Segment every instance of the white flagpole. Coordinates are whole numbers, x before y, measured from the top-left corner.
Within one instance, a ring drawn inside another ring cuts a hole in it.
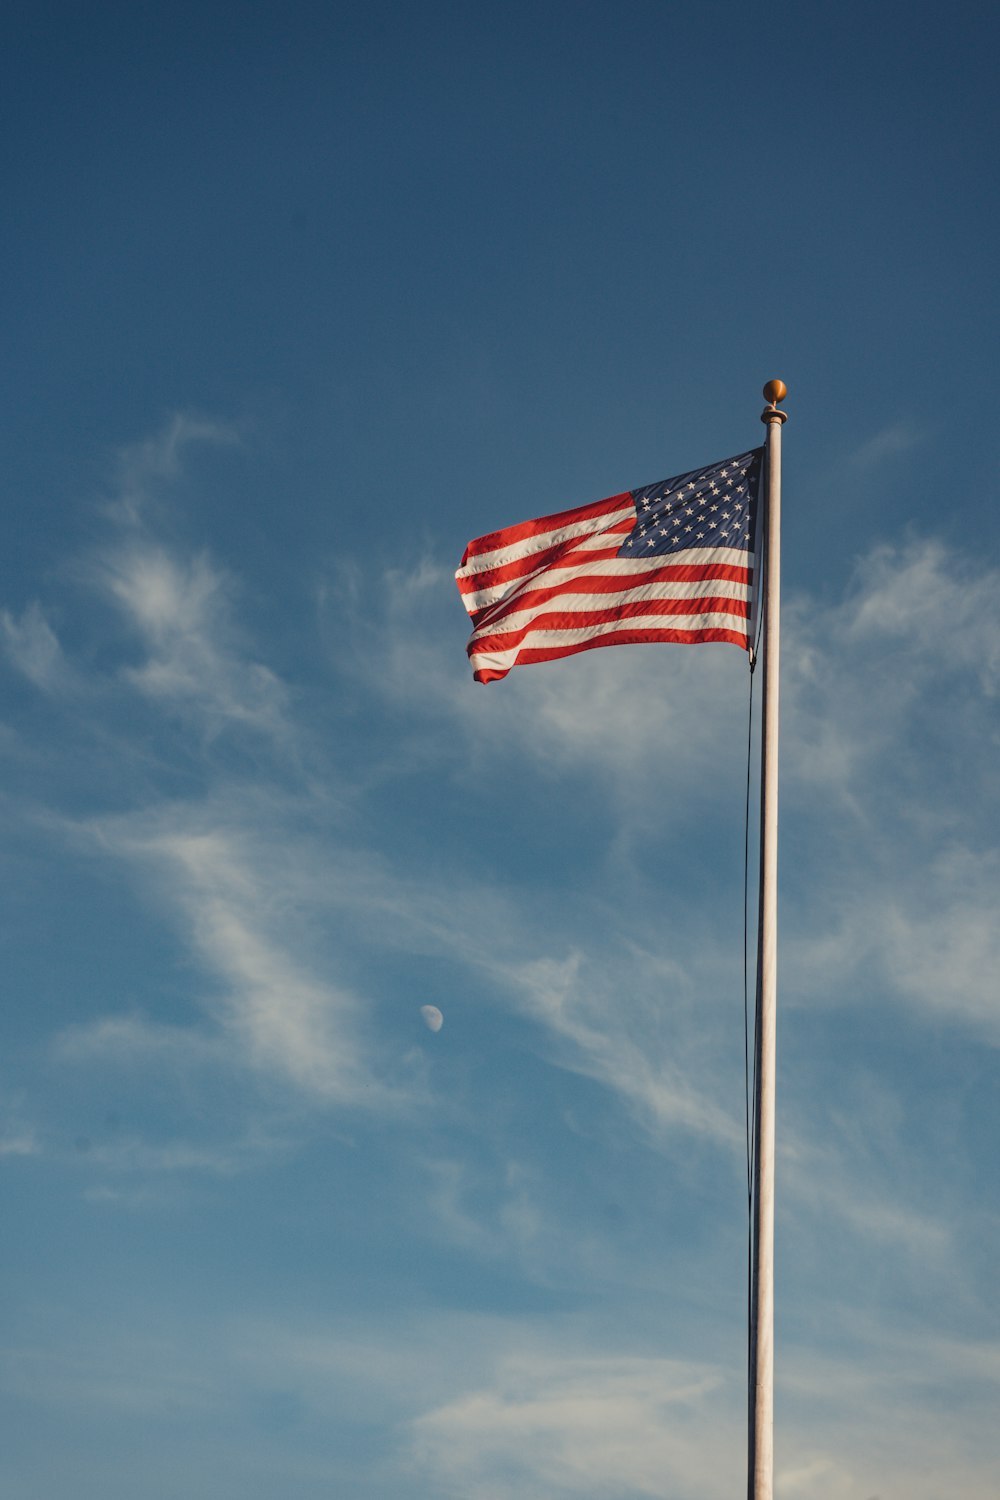
[[[784,383],[774,379],[763,388],[768,405],[761,417],[767,428],[765,473],[766,481],[762,557],[754,561],[762,570],[763,708],[761,766],[760,870],[756,1007],[754,1181],[748,1471],[748,1500],[773,1500],[773,1335],[774,1159],[777,907],[778,757],[780,640],[780,483],[781,427],[786,417],[777,407],[787,394]]]

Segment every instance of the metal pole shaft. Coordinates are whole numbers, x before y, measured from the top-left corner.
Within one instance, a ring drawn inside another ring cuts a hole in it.
[[[755,1192],[753,1222],[748,1487],[748,1500],[773,1500],[773,1395],[775,1072],[777,948],[777,875],[780,625],[780,488],[781,426],[786,417],[775,405],[786,393],[781,382],[771,382],[764,390],[772,404],[761,416],[767,427],[765,500],[763,562],[763,698],[761,767],[760,869],[756,1013],[754,1171]]]

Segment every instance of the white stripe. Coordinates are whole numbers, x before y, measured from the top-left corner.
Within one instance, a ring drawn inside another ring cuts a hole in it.
[[[496,615],[480,624],[471,636],[471,640],[521,629],[540,615],[551,613],[571,613],[614,609],[622,604],[663,599],[686,599],[718,597],[744,603],[749,602],[752,590],[750,585],[731,580],[707,580],[690,583],[656,583],[591,594],[563,594],[502,616]]]
[[[677,553],[657,557],[627,558],[614,557],[573,565],[563,568],[542,566],[534,572],[475,592],[461,595],[470,615],[508,596],[512,597],[532,587],[543,577],[547,586],[569,581],[576,577],[597,576],[636,578],[664,567],[699,567],[719,564],[753,569],[754,554],[740,549],[722,547],[718,548],[689,548]]]
[[[579,644],[624,630],[633,631],[650,630],[694,631],[712,628],[731,629],[744,636],[748,635],[748,622],[745,617],[714,613],[689,616],[656,616],[613,622],[575,630],[532,631],[514,646],[500,650],[471,654],[470,660],[475,670],[484,668],[501,669],[513,666],[519,653],[527,649],[537,649]]]
[[[634,517],[634,506],[631,502],[619,509],[524,538],[517,542],[488,551],[472,555],[456,573],[457,578],[465,577],[514,562],[576,537],[584,537],[605,531],[622,520]]]

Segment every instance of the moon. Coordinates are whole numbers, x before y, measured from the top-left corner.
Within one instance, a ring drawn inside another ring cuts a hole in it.
[[[420,1013],[426,1027],[432,1032],[436,1033],[441,1030],[443,1023],[443,1014],[439,1008],[430,1004],[426,1004],[420,1007]]]

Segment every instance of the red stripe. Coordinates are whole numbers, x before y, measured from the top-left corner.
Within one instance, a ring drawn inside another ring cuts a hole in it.
[[[750,587],[752,583],[752,569],[729,564],[713,563],[705,565],[690,564],[680,565],[665,564],[657,569],[635,574],[581,574],[557,584],[509,594],[476,612],[473,618],[477,629],[488,620],[495,622],[514,612],[545,603],[561,594],[594,594],[623,592],[661,583],[693,583],[723,580]]]
[[[466,566],[470,559],[483,552],[490,552],[557,528],[590,519],[613,511],[632,499],[632,492],[624,492],[618,495],[580,507],[511,526],[471,541],[465,549],[461,566]]]
[[[620,631],[568,646],[548,648],[525,648],[520,651],[510,667],[503,670],[481,669],[474,672],[475,681],[484,683],[504,678],[515,665],[536,663],[558,659],[594,648],[627,644],[664,643],[693,644],[707,642],[724,642],[734,644],[745,650],[750,647],[749,635],[719,627],[709,627],[701,630],[685,631],[668,629],[653,631]]]

